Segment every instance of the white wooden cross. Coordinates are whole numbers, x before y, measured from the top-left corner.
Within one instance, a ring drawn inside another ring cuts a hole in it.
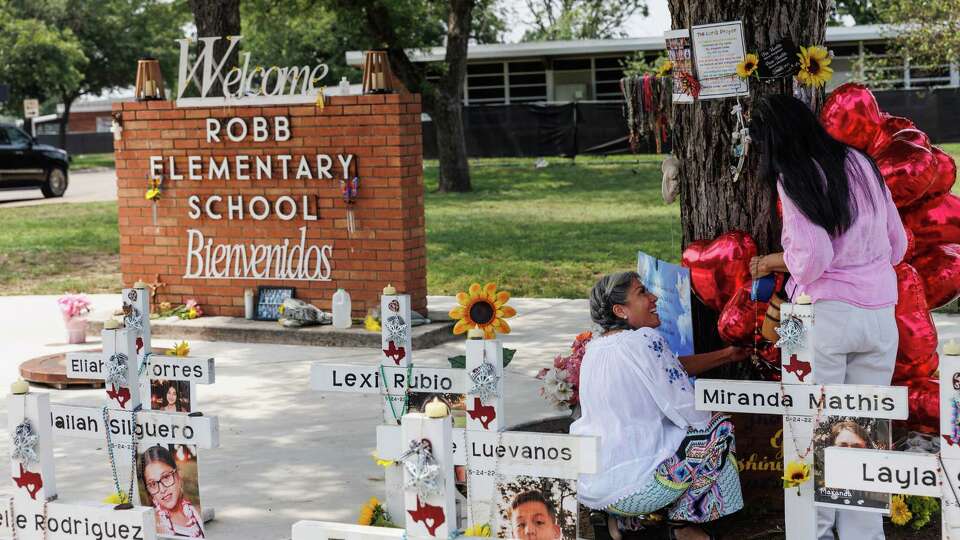
[[[596,472],[598,439],[590,438],[505,431],[503,347],[499,340],[467,339],[465,369],[439,368],[421,368],[395,364],[388,355],[383,360],[389,364],[381,367],[316,362],[311,365],[311,388],[320,391],[353,392],[384,395],[393,400],[397,411],[402,407],[405,393],[423,393],[466,394],[466,428],[454,428],[454,461],[467,469],[468,501],[467,526],[487,524],[493,529],[499,519],[496,488],[501,476],[518,475],[555,478],[575,482],[579,474]],[[395,460],[404,450],[395,443],[399,440],[399,428],[393,424],[392,413],[387,410],[384,425],[377,427],[378,457],[384,460]],[[400,476],[398,467],[388,467],[386,474],[387,509],[394,516],[398,510],[397,496]],[[486,396],[477,395],[475,379],[491,372],[496,381],[496,391]],[[382,327],[385,354],[390,350],[386,327]],[[382,300],[382,313],[388,313],[387,304],[393,300],[385,296]]]
[[[152,351],[150,313],[150,296],[146,289],[148,285],[137,282],[136,287],[122,290],[124,318],[124,325],[133,331],[137,362],[134,366],[139,370],[142,365],[144,371],[138,398],[146,410],[150,408],[151,392],[150,380],[155,379],[190,382],[190,398],[194,410],[198,401],[195,389],[196,384],[213,384],[215,380],[214,358],[185,356],[177,357],[154,355]],[[66,374],[68,378],[103,380],[107,378],[107,361],[112,353],[108,354],[107,345],[105,341],[103,353],[91,352],[75,352],[66,354]],[[108,383],[106,387],[109,398],[113,396]]]
[[[300,521],[292,526],[292,540],[319,540],[324,539],[361,540],[405,537],[411,539],[449,539],[457,529],[457,518],[454,499],[455,495],[452,422],[449,416],[432,418],[420,413],[408,413],[402,417],[402,425],[396,428],[397,445],[404,448],[404,468],[403,507],[404,530],[326,522]],[[423,468],[418,461],[418,453],[411,451],[415,448],[427,449],[432,457],[432,463]],[[436,467],[429,475],[428,467]]]
[[[124,509],[116,509],[114,505],[98,504],[70,504],[57,501],[57,492],[51,423],[52,409],[48,394],[27,392],[25,387],[22,393],[12,394],[8,400],[8,427],[12,438],[17,432],[25,433],[23,426],[28,423],[35,439],[29,459],[18,459],[16,455],[11,458],[11,477],[16,490],[13,496],[4,498],[0,504],[0,537],[22,540],[139,540],[156,540],[154,508],[145,506],[134,506]]]
[[[740,381],[700,378],[695,382],[697,410],[783,415],[783,454],[784,472],[790,462],[801,462],[810,467],[810,479],[797,487],[785,489],[785,531],[788,540],[808,540],[816,538],[817,516],[814,500],[814,453],[811,440],[818,417],[835,416],[848,416],[904,420],[908,417],[907,387],[856,385],[818,385],[813,367],[813,346],[811,336],[815,321],[815,305],[783,303],[781,307],[781,327],[799,322],[803,327],[797,344],[786,343],[781,350],[781,382]],[[793,316],[796,320],[788,322]]]
[[[154,444],[183,444],[206,449],[219,447],[219,426],[217,417],[138,408],[149,396],[149,381],[141,373],[141,366],[166,375],[168,379],[207,383],[214,382],[214,361],[208,358],[156,357],[149,354],[149,297],[143,288],[124,289],[124,300],[140,304],[136,312],[128,310],[125,319],[131,327],[117,327],[116,323],[106,324],[102,333],[103,353],[96,355],[68,355],[67,370],[68,376],[106,379],[107,407],[50,404],[44,420],[54,437],[82,438],[105,441],[109,432],[117,483],[122,488],[130,485],[133,468],[132,444],[135,439],[139,448],[144,449]],[[117,369],[123,364],[123,384],[112,384],[108,373]],[[140,489],[134,489],[131,498],[135,504],[140,500]],[[202,509],[206,522],[212,515],[212,508],[208,507]],[[141,321],[131,320],[139,312]]]
[[[596,473],[599,439],[590,437],[507,431],[503,416],[504,382],[502,360],[502,343],[498,340],[468,339],[466,343],[466,371],[462,376],[469,386],[473,386],[475,377],[471,375],[484,368],[485,363],[491,364],[499,376],[496,395],[486,398],[471,394],[473,388],[467,388],[467,427],[453,429],[453,463],[466,467],[467,483],[467,527],[489,525],[495,537],[498,533],[501,516],[499,485],[504,478],[515,476],[554,478],[574,484],[580,474]],[[378,456],[385,460],[396,460],[404,450],[396,444],[399,440],[396,426],[382,425],[377,428]]]
[[[958,407],[960,403],[960,355],[946,354],[940,357],[939,373],[940,395],[940,451],[936,454],[844,448],[825,448],[825,484],[832,488],[865,490],[884,493],[937,497],[941,499],[942,539],[960,540],[960,449],[960,420]]]

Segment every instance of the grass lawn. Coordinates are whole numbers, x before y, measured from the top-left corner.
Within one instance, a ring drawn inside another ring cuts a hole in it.
[[[113,153],[103,153],[101,154],[82,154],[72,156],[70,167],[72,171],[79,171],[87,169],[105,167],[113,168],[115,164]]]
[[[120,287],[119,252],[116,203],[111,202],[75,204],[43,205],[3,209],[0,213],[0,294],[57,294],[67,291],[98,292],[115,292]]]
[[[575,161],[551,157],[547,168],[536,169],[532,159],[497,159],[471,160],[474,191],[466,194],[436,194],[437,162],[426,162],[426,220],[428,244],[428,289],[431,294],[453,294],[468,287],[470,283],[493,281],[516,296],[551,297],[583,297],[600,274],[634,267],[638,249],[672,262],[678,261],[681,236],[678,204],[664,205],[660,197],[660,156],[579,157]],[[0,213],[0,294],[58,294],[66,291],[115,292],[119,286],[116,210],[114,203],[87,203],[2,209]],[[946,144],[943,148],[960,159],[960,144]]]
[[[677,260],[681,235],[678,204],[664,206],[660,193],[660,156],[577,157],[576,161],[551,157],[547,168],[536,169],[531,159],[471,160],[474,191],[468,194],[436,194],[437,163],[428,163],[424,174],[427,188],[426,215],[428,246],[428,289],[431,294],[454,294],[475,282],[493,281],[517,296],[552,297],[584,297],[598,276],[613,270],[634,268],[638,249],[668,260]]]

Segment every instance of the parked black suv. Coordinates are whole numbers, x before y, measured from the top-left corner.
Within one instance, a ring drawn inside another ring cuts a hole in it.
[[[69,157],[66,151],[51,146],[38,143],[35,139],[17,127],[7,124],[0,124],[0,188],[14,188],[39,187],[45,197],[61,197],[67,189],[68,181]]]

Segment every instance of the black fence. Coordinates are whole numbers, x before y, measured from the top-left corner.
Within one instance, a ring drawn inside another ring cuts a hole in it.
[[[468,157],[515,157],[570,156],[581,154],[609,154],[629,152],[626,123],[620,102],[603,103],[523,104],[476,106],[464,106],[463,117]],[[423,124],[423,143],[424,157],[430,159],[437,158],[436,132],[432,122],[426,120]]]
[[[626,121],[623,115],[623,104],[618,102],[602,103],[586,103],[488,105],[484,106],[464,106],[463,115],[468,157],[515,157],[570,156],[585,154],[612,154],[629,152]],[[960,89],[939,89],[922,91],[904,90],[879,91],[875,92],[881,110],[897,116],[910,118],[937,143],[960,141]],[[423,122],[424,157],[430,159],[437,158],[436,133],[432,122]],[[639,150],[643,152],[653,152],[652,142],[648,137]]]
[[[98,153],[113,153],[114,149],[113,144],[113,133],[102,133],[93,132],[89,133],[67,133],[66,150],[72,155]],[[40,143],[60,147],[59,135],[38,135],[37,138]]]
[[[951,88],[949,89],[923,90],[900,90],[875,92],[880,109],[892,115],[901,116],[911,120],[930,137],[934,143],[955,142],[960,141],[960,89]]]

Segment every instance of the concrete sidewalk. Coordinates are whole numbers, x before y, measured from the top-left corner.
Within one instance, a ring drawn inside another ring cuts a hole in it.
[[[379,422],[379,396],[314,393],[307,388],[310,361],[378,363],[377,349],[310,347],[283,345],[191,342],[192,354],[216,357],[217,384],[197,387],[203,413],[220,417],[221,448],[200,451],[202,504],[215,508],[217,519],[208,525],[208,539],[288,539],[291,525],[300,518],[355,522],[360,505],[371,496],[382,496],[382,469],[374,464],[369,454],[375,450],[375,428]],[[519,315],[510,321],[513,332],[503,338],[505,346],[519,350],[507,371],[507,423],[512,424],[563,414],[551,408],[538,395],[539,382],[533,377],[541,367],[549,366],[555,353],[567,353],[575,335],[589,327],[589,311],[585,300],[511,299]],[[0,388],[4,395],[16,376],[18,363],[36,356],[78,349],[64,344],[65,334],[54,296],[0,297],[0,333],[5,353],[0,372]],[[60,500],[66,502],[99,501],[111,491],[112,477],[104,446],[89,440],[56,440],[56,462]],[[463,342],[455,341],[432,349],[413,351],[416,365],[446,367],[446,358],[463,352]],[[104,401],[103,390],[39,390],[51,393],[54,402],[100,406]],[[120,304],[120,295],[92,295],[96,309]],[[430,297],[430,309],[445,310],[454,305],[452,297]],[[8,440],[5,414],[0,417],[0,439]],[[172,340],[154,339],[155,346],[171,346]],[[10,493],[10,488],[3,483],[0,493]],[[96,338],[89,345],[100,346]]]
[[[272,540],[289,538],[291,524],[303,518],[355,523],[360,505],[371,496],[382,496],[382,469],[374,464],[369,454],[375,450],[375,428],[379,421],[379,396],[311,393],[307,383],[310,361],[377,363],[377,349],[310,347],[283,345],[191,342],[192,353],[217,358],[217,384],[197,387],[203,413],[220,417],[221,448],[200,452],[202,503],[216,509],[217,519],[208,525],[208,538],[222,540]],[[510,321],[514,333],[503,337],[505,346],[519,350],[508,370],[506,400],[508,425],[563,414],[548,407],[538,395],[539,382],[533,377],[541,367],[549,366],[555,353],[566,353],[575,335],[590,326],[586,300],[511,299],[520,315]],[[5,355],[0,372],[0,388],[4,395],[16,376],[19,363],[32,357],[77,349],[63,344],[65,334],[54,296],[0,297],[0,333]],[[62,502],[99,501],[111,491],[111,474],[104,446],[90,441],[64,439],[56,441],[58,484]],[[457,341],[427,350],[413,351],[416,365],[447,366],[445,358],[463,352],[462,342]],[[73,404],[100,405],[104,402],[103,390],[49,390],[53,401]],[[960,316],[935,315],[942,342],[960,336]],[[93,295],[96,309],[120,305],[119,295]],[[448,310],[455,300],[450,297],[430,297],[430,310]],[[172,340],[154,339],[155,346],[171,346]],[[7,428],[1,427],[0,440],[8,440]],[[10,493],[9,485],[1,483],[0,493]],[[7,423],[5,413],[0,416],[0,427]],[[0,445],[6,454],[9,445]]]

